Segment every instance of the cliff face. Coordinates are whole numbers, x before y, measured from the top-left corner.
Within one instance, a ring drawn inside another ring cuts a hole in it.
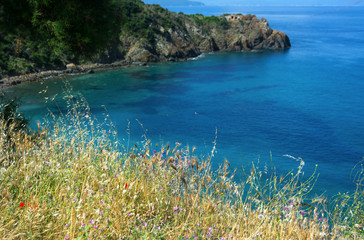
[[[164,14],[157,16],[151,16],[151,19],[156,19],[148,25],[153,31],[153,38],[148,41],[145,37],[139,38],[129,34],[121,34],[120,41],[112,51],[107,52],[108,57],[100,57],[104,61],[111,62],[117,60],[109,56],[118,56],[127,61],[138,62],[175,61],[182,60],[198,56],[202,53],[217,51],[249,51],[258,49],[283,50],[290,47],[290,41],[288,37],[285,33],[271,29],[266,19],[259,19],[253,15],[239,15],[239,20],[228,20],[229,16],[211,17],[205,17],[201,15],[185,15],[181,13],[177,14],[165,10]],[[166,18],[172,22],[172,27],[165,26]],[[154,6],[149,6],[152,10]]]

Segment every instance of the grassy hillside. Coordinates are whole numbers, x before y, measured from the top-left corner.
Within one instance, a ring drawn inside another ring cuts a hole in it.
[[[316,182],[317,174],[304,179],[301,172],[304,163],[301,159],[298,172],[291,172],[284,176],[277,176],[272,168],[269,174],[254,166],[240,182],[233,181],[233,171],[229,171],[229,163],[225,162],[218,171],[211,170],[211,155],[206,159],[199,159],[193,155],[194,149],[179,143],[162,146],[154,146],[146,139],[140,143],[122,145],[116,139],[115,130],[111,127],[103,128],[93,120],[86,104],[81,100],[74,102],[76,98],[69,97],[69,104],[73,106],[65,116],[39,128],[36,133],[26,131],[23,124],[18,124],[22,119],[16,114],[1,115],[0,124],[0,183],[0,236],[5,239],[362,239],[364,235],[364,216],[363,167],[357,171],[358,189],[355,193],[340,195],[332,199],[321,198],[309,199],[306,195]],[[2,110],[10,108],[2,105]]]

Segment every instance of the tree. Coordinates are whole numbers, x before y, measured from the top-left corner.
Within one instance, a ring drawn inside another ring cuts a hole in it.
[[[117,36],[119,31],[118,26],[118,18],[117,9],[111,0],[13,0],[2,0],[0,4],[0,27],[8,33],[12,33],[21,35],[26,34],[31,34],[47,41],[50,47],[55,51],[70,51],[77,56],[83,56],[90,57],[96,52],[109,44],[111,39]]]

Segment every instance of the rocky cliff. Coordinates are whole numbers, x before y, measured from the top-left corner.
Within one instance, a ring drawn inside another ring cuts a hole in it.
[[[111,62],[121,58],[131,62],[143,62],[174,61],[183,60],[197,56],[203,53],[218,51],[249,51],[258,49],[281,50],[290,48],[290,41],[288,37],[285,33],[270,28],[267,20],[263,18],[259,19],[254,15],[234,15],[238,19],[230,20],[232,15],[217,16],[207,17],[199,14],[193,15],[185,15],[181,13],[177,14],[164,9],[162,10],[157,6],[146,5],[147,13],[151,14],[146,18],[154,20],[148,23],[152,37],[148,39],[144,36],[135,35],[129,33],[121,34],[120,41],[112,48],[99,57],[99,61]]]

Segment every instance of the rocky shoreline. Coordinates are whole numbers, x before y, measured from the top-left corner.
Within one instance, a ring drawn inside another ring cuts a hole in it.
[[[94,64],[88,64],[76,65],[60,70],[48,70],[32,73],[22,75],[7,77],[0,79],[0,88],[6,88],[4,87],[14,86],[26,82],[31,82],[38,81],[44,79],[62,76],[66,75],[87,74],[91,74],[95,72],[95,71],[99,71],[118,68],[129,66],[138,65],[143,65],[146,63],[131,63],[124,61],[120,61],[115,63],[107,64],[102,64],[98,63]]]
[[[45,79],[63,76],[75,75],[92,74],[96,72],[115,69],[119,69],[127,67],[140,66],[148,66],[148,62],[132,62],[123,60],[108,64],[102,63],[89,64],[73,65],[73,64],[65,69],[59,70],[47,70],[38,72],[15,76],[7,77],[0,79],[0,89],[13,86],[18,85],[22,83],[39,81]],[[185,59],[173,59],[166,62],[188,61],[196,58],[187,58],[189,59],[183,58]]]

